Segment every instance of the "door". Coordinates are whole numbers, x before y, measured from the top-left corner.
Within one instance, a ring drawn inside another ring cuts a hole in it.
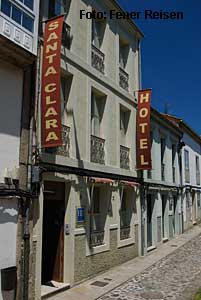
[[[173,197],[174,206],[173,209],[173,224],[174,236],[176,233],[176,220],[179,224],[180,220],[179,215],[177,213],[177,197],[175,194]]]
[[[46,182],[44,190],[43,221],[43,234],[42,257],[42,284],[46,284],[48,282],[52,280],[59,282],[63,282],[63,275],[64,237],[64,225],[65,203],[64,198],[65,194],[64,183],[54,182]]]
[[[153,246],[152,245],[153,241],[152,234],[152,222],[153,206],[153,199],[151,194],[148,194],[147,197],[147,247]]]
[[[197,215],[196,206],[195,196],[195,192],[193,189],[192,194],[192,220],[193,224],[196,224]]]
[[[167,199],[165,195],[162,195],[162,234],[163,238],[166,238],[166,229],[165,231],[166,227],[166,211]]]

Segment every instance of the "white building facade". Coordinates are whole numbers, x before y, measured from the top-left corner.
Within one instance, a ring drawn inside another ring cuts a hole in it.
[[[136,26],[130,21],[105,20],[101,21],[80,20],[78,13],[82,9],[88,11],[103,11],[111,9],[122,10],[115,1],[68,1],[65,7],[61,6],[57,11],[51,1],[43,3],[41,7],[42,21],[65,11],[66,15],[65,22],[66,38],[63,42],[62,47],[61,72],[62,110],[62,121],[64,145],[60,148],[54,149],[40,149],[40,125],[38,129],[39,166],[42,173],[42,181],[39,200],[34,203],[33,254],[36,260],[34,280],[35,288],[35,299],[41,299],[41,286],[46,285],[52,280],[70,284],[70,286],[113,266],[137,256],[139,252],[140,210],[139,189],[137,180],[135,138],[136,110],[137,103],[133,92],[139,90],[139,45],[142,35]],[[36,123],[40,124],[40,115]],[[51,224],[58,224],[57,228]]]
[[[0,86],[1,94],[0,99],[1,103],[0,118],[0,284],[2,281],[2,286],[0,286],[0,299],[13,299],[13,293],[17,293],[18,299],[22,299],[21,291],[16,289],[23,277],[23,270],[19,266],[22,257],[21,253],[23,236],[21,231],[22,229],[20,222],[21,214],[21,204],[25,201],[26,197],[30,197],[27,187],[27,169],[29,145],[29,134],[30,110],[29,106],[33,96],[30,91],[35,89],[32,83],[33,77],[34,63],[37,51],[38,33],[39,1],[37,0],[10,1],[6,0],[0,0]]]

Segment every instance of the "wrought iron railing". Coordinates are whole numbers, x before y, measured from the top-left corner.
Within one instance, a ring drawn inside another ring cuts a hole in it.
[[[92,62],[92,66],[99,71],[104,74],[105,65],[104,64],[105,57],[104,53],[103,53],[97,48],[92,44],[92,51],[91,55],[93,56],[91,56]]]
[[[91,136],[91,162],[93,162],[101,164],[105,164],[105,140],[99,137],[92,135]]]
[[[70,127],[63,125],[62,126],[62,146],[59,147],[45,148],[45,152],[47,153],[51,153],[56,155],[60,155],[68,157],[70,156]]]
[[[130,236],[130,226],[123,226],[125,227],[121,227],[120,230],[120,240],[128,239]]]
[[[163,162],[161,165],[161,180],[164,181],[165,181],[165,165]]]
[[[125,70],[120,67],[119,68],[119,83],[120,87],[121,87],[127,91],[128,91],[129,85],[129,76],[128,74]]]
[[[120,145],[120,168],[127,169],[131,168],[130,167],[130,160],[129,156],[130,152],[130,149],[124,146]]]
[[[104,243],[104,231],[91,231],[90,236],[90,247],[93,247],[101,245]]]

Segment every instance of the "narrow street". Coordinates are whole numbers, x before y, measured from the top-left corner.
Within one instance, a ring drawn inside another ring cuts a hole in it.
[[[111,300],[115,299],[120,300],[142,300],[155,299],[159,300],[166,299],[172,300],[181,299],[191,299],[191,293],[201,286],[200,274],[201,272],[201,234],[188,242],[183,246],[177,249],[172,253],[141,273],[117,288],[98,299],[101,300]],[[200,286],[196,286],[196,284],[200,284]]]

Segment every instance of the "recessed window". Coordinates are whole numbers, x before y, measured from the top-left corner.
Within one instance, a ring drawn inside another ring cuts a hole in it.
[[[33,23],[34,23],[32,18],[27,15],[28,14],[23,13],[23,15],[22,26],[28,30],[32,32],[33,32]]]
[[[31,32],[33,32],[34,26],[34,21],[33,17],[29,16],[28,14],[24,12],[24,10],[14,5],[14,4],[7,0],[2,0],[1,3],[1,11],[9,17],[11,18],[17,23],[26,29]],[[21,1],[22,2],[30,8],[32,7],[33,9],[33,0],[25,0],[23,1],[25,2]]]
[[[11,5],[11,3],[7,0],[2,0],[1,3],[1,11],[5,14],[10,17]]]
[[[50,0],[49,3],[49,18],[51,18],[57,16],[58,16],[65,13],[66,10],[64,2],[66,1],[62,0]]]
[[[12,9],[12,19],[19,24],[21,24],[22,15],[22,11],[15,6],[13,4]]]

